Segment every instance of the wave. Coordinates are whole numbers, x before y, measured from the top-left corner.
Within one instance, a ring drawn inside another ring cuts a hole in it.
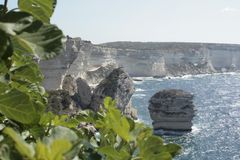
[[[133,81],[134,84],[139,85],[144,83],[144,81]]]
[[[133,97],[145,97],[147,95],[145,94],[134,94]]]
[[[138,88],[137,87],[136,92],[142,92],[146,90],[139,88]]]
[[[163,78],[146,77],[132,77],[133,79],[140,80],[140,82],[142,81],[149,80],[153,80],[160,81],[168,79],[191,79],[197,77],[195,78],[200,78],[208,76],[223,75],[240,75],[240,72],[226,72],[222,73],[212,73],[198,74],[194,75],[190,74],[179,76],[167,76]],[[139,81],[134,81],[137,82]]]
[[[200,131],[200,129],[196,126],[194,125],[193,124],[191,133],[194,134],[194,135],[199,133]]]

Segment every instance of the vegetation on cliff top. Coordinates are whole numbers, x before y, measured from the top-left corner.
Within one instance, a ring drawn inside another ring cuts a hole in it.
[[[184,42],[138,42],[124,41],[121,41],[117,42],[111,42],[100,44],[98,45],[111,48],[122,49],[141,50],[174,50],[185,51],[185,52],[190,50],[190,51],[194,49],[194,50],[198,50],[204,47],[209,48],[207,49],[212,49],[227,50],[225,49],[234,50],[240,50],[240,45],[238,44],[231,44],[211,43],[204,43]]]
[[[87,110],[71,116],[65,115],[55,115],[50,112],[45,112],[47,104],[47,95],[41,84],[43,76],[35,59],[46,59],[51,58],[61,52],[63,35],[61,30],[57,26],[50,24],[50,18],[54,11],[56,4],[56,0],[18,0],[19,9],[7,11],[7,0],[4,4],[0,6],[0,160],[19,160],[23,159],[34,160],[92,159],[125,160],[131,159],[138,160],[151,160],[172,159],[180,150],[180,146],[173,144],[165,144],[161,138],[153,135],[151,129],[143,124],[135,122],[121,114],[121,113],[115,106],[115,102],[110,98],[106,98],[104,102],[104,107],[97,113]]]

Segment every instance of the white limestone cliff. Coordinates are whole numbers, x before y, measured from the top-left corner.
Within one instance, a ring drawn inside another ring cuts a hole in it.
[[[228,44],[189,43],[170,43],[140,42],[117,42],[95,45],[88,41],[84,41],[79,38],[72,38],[68,37],[62,54],[54,59],[39,62],[45,76],[44,86],[48,89],[55,89],[60,87],[62,76],[69,74],[78,77],[82,77],[86,76],[86,73],[90,73],[105,64],[111,63],[123,68],[131,76],[139,77],[150,76],[160,77],[167,76],[180,76],[188,74],[197,74],[212,73],[226,71],[236,71],[240,70],[240,45]]]

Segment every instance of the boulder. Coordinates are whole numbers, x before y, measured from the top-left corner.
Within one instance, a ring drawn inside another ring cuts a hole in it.
[[[103,103],[104,98],[108,96],[116,100],[117,106],[121,111],[121,112],[126,114],[127,115],[131,115],[134,113],[126,113],[126,111],[128,111],[132,112],[132,110],[128,107],[133,108],[129,106],[128,105],[133,94],[135,90],[133,82],[129,75],[121,68],[117,68],[112,71],[109,76],[108,76],[103,80],[100,83],[94,90],[90,107],[94,110],[98,110],[100,105],[104,104]]]
[[[91,97],[92,95],[90,86],[88,84],[84,79],[80,78],[75,79],[72,75],[66,75],[63,79],[62,83],[62,87],[61,88],[66,91],[68,91],[71,96],[72,96],[74,101],[76,102],[77,106],[83,109],[86,109],[89,105],[91,101]]]
[[[69,95],[74,95],[76,92],[77,88],[74,77],[71,76],[71,75],[67,75],[63,78],[62,85],[62,89],[67,91],[71,94]]]
[[[81,78],[77,78],[75,82],[76,84],[76,93],[74,95],[74,99],[76,102],[76,103],[80,105],[82,109],[87,109],[91,102],[92,92],[91,94],[91,89],[87,82],[83,79]]]
[[[170,89],[172,90],[164,90],[159,92],[152,96],[149,102],[149,107],[148,107],[150,114],[150,116],[153,121],[153,126],[154,130],[162,130],[164,134],[172,133],[172,131],[191,131],[192,124],[192,120],[194,116],[194,114],[193,95],[189,93],[182,90]]]
[[[68,91],[62,90],[54,90],[52,91],[48,91],[49,96],[48,99],[48,104],[47,111],[50,111],[56,114],[72,114],[76,113],[79,109],[74,101],[70,95]]]

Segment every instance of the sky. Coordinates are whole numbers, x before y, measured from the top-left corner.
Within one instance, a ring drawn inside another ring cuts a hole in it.
[[[100,43],[116,41],[141,41],[145,42],[149,41],[153,42],[200,42],[223,43],[235,43],[240,44],[240,0],[58,0],[58,4],[55,12],[52,18],[51,22],[59,26],[64,32],[64,34],[73,37],[80,37],[83,39],[92,41],[94,43]],[[12,7],[16,6],[17,0],[9,0],[9,7]]]

